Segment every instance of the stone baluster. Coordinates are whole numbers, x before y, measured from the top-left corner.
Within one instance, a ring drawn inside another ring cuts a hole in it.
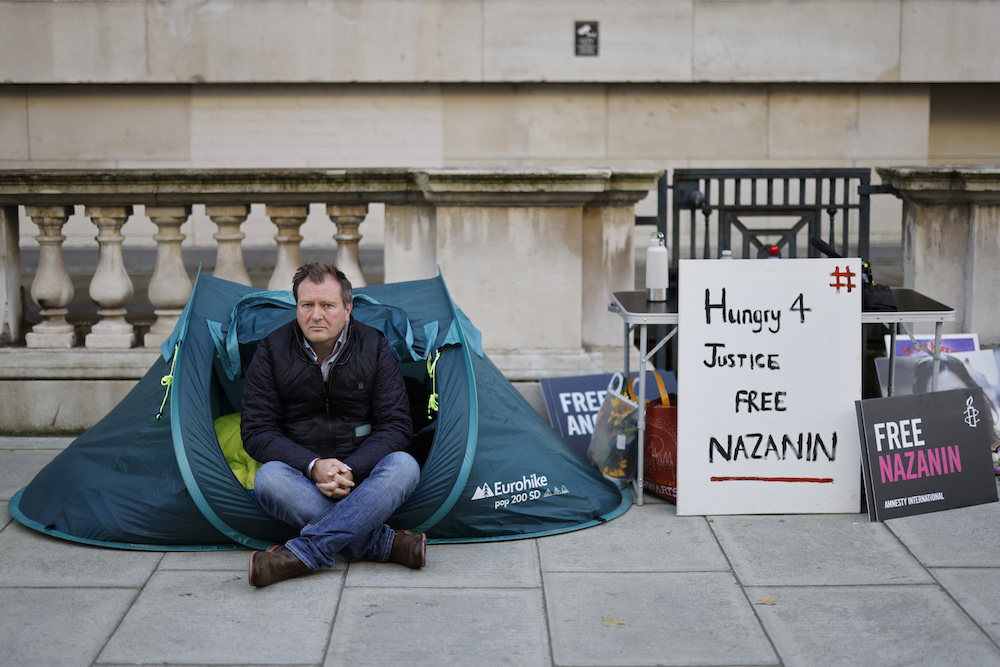
[[[303,238],[298,232],[308,215],[308,205],[267,205],[266,213],[277,227],[278,231],[274,238],[277,243],[277,252],[276,263],[268,285],[268,290],[290,290],[295,272],[301,264],[301,243]]]
[[[89,207],[85,208],[85,215],[90,217],[99,230],[96,239],[99,245],[98,264],[89,287],[90,298],[99,306],[98,314],[101,318],[86,336],[85,345],[89,348],[132,348],[135,343],[135,334],[132,326],[124,319],[127,312],[125,306],[133,297],[133,284],[125,268],[122,250],[124,237],[120,230],[132,213],[132,206]]]
[[[181,245],[186,236],[179,230],[191,214],[191,206],[146,206],[146,213],[152,222],[157,225],[158,233],[153,237],[157,244],[157,261],[148,289],[148,296],[157,318],[144,339],[144,347],[158,347],[170,336],[192,291],[192,282],[184,266]]]
[[[245,266],[241,244],[246,235],[240,231],[240,226],[247,218],[250,212],[250,205],[206,205],[206,214],[217,225],[219,230],[213,237],[217,243],[217,258],[214,273],[215,277],[250,286],[251,280]]]
[[[21,267],[19,239],[20,224],[18,207],[11,205],[0,205],[0,347],[16,345],[21,341],[23,312],[21,281]]]
[[[74,288],[63,259],[62,245],[66,238],[60,231],[74,210],[73,206],[49,206],[43,207],[25,206],[26,213],[38,226],[40,233],[34,238],[39,244],[39,265],[30,290],[31,297],[41,308],[40,315],[44,319],[25,335],[27,348],[72,348],[76,342],[75,328],[65,318],[68,312],[67,307],[74,295]]]
[[[363,221],[367,214],[367,205],[327,205],[327,214],[337,227],[337,232],[333,237],[337,242],[337,266],[347,277],[355,288],[367,285],[360,262],[359,243],[363,236],[358,233],[358,227]]]

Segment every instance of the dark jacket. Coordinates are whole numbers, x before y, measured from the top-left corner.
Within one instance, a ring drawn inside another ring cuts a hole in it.
[[[328,381],[324,383],[320,366],[309,357],[302,344],[303,335],[296,321],[281,327],[261,341],[247,370],[242,402],[241,432],[246,452],[259,462],[281,461],[305,473],[313,458],[337,458],[352,467],[356,484],[361,482],[385,455],[408,447],[413,432],[404,383],[387,341],[377,330],[351,319],[344,348],[331,369]],[[370,434],[365,435],[366,425],[370,425]]]

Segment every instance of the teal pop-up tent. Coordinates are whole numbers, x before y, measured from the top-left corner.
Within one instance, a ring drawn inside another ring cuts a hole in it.
[[[266,514],[247,491],[257,464],[246,456],[237,438],[244,371],[260,339],[295,316],[291,292],[262,292],[202,274],[162,356],[118,406],[59,455],[9,501],[8,510],[21,524],[54,536],[85,543],[125,548],[179,550],[261,547],[291,538],[295,530]],[[356,289],[352,316],[385,333],[405,375],[418,430],[411,450],[423,464],[419,487],[389,521],[395,528],[416,530],[437,541],[466,541],[534,537],[582,528],[614,518],[629,508],[630,494],[620,491],[568,447],[483,353],[478,332],[451,300],[442,278]],[[439,407],[432,420],[425,417],[428,402]]]

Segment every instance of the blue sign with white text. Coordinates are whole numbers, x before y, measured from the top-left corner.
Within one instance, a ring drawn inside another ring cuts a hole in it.
[[[573,450],[585,457],[593,433],[594,421],[607,392],[613,373],[557,378],[542,378],[540,382],[550,423]],[[676,375],[671,371],[658,371],[669,394],[676,394],[677,388]],[[659,391],[653,375],[649,374],[646,381],[646,399],[651,400],[659,397]]]

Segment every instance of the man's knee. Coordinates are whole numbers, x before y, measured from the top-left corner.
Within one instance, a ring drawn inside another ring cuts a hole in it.
[[[400,485],[409,488],[413,488],[417,485],[420,475],[420,469],[419,465],[414,457],[408,453],[403,451],[397,451],[389,454],[380,462]]]
[[[265,495],[270,496],[279,493],[279,489],[285,488],[288,484],[290,478],[293,474],[301,476],[301,473],[282,462],[276,461],[271,461],[263,464],[258,470],[254,478],[254,489],[258,496]]]

